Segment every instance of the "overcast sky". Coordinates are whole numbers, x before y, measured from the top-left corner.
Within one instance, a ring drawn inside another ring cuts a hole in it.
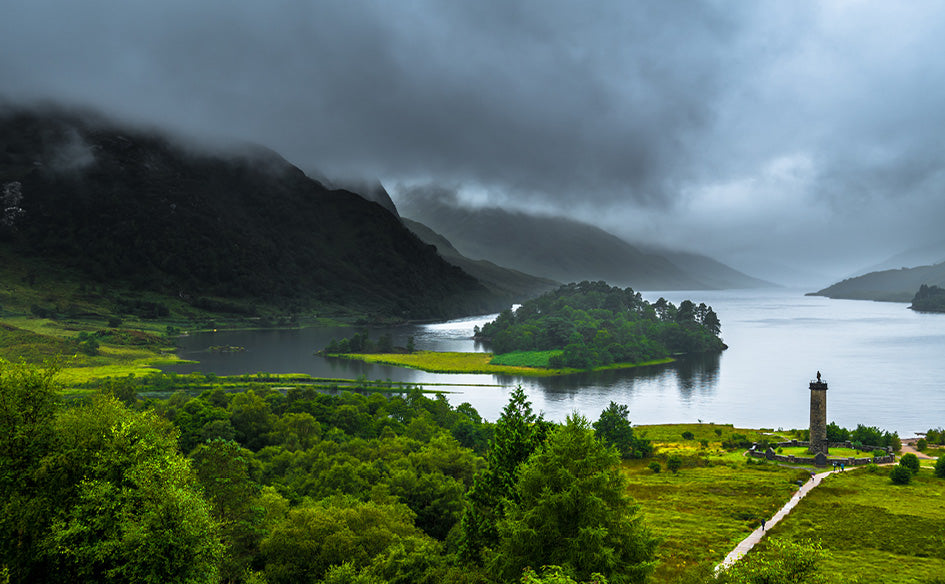
[[[391,191],[431,182],[458,191],[462,200],[540,210],[592,221],[625,238],[702,251],[758,276],[775,277],[763,265],[819,270],[828,281],[903,250],[945,238],[945,2],[753,1],[702,2],[415,0],[364,2],[353,0],[5,0],[0,21],[0,96],[16,101],[47,99],[91,106],[113,116],[160,125],[199,136],[255,141],[278,151],[297,166],[335,176],[379,177]]]

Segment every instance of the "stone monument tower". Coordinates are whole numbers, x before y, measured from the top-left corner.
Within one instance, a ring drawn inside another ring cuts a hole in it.
[[[826,381],[821,378],[821,374],[818,370],[816,380],[812,380],[809,385],[810,391],[810,444],[808,452],[814,455],[819,453],[828,454],[828,445],[826,431],[826,392],[828,387]]]

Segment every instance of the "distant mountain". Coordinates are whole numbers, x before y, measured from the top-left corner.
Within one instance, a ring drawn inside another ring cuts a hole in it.
[[[469,258],[483,259],[523,272],[563,282],[604,280],[614,285],[627,286],[640,290],[712,289],[763,285],[763,283],[716,262],[693,254],[676,254],[677,259],[685,266],[681,267],[662,254],[646,252],[603,230],[588,224],[563,218],[533,215],[496,208],[466,208],[444,197],[414,192],[403,195],[397,202],[401,215],[420,222],[445,236],[461,254]],[[693,269],[693,263],[705,262],[697,269]]]
[[[559,287],[560,283],[546,278],[542,278],[499,266],[486,260],[471,260],[463,255],[444,237],[421,223],[408,219],[402,219],[404,225],[425,242],[436,247],[439,254],[450,263],[459,267],[469,274],[473,276],[498,295],[509,298],[510,302],[521,302]]]
[[[686,273],[702,282],[708,289],[743,289],[776,287],[776,284],[757,278],[748,275],[710,257],[697,253],[668,250],[664,248],[653,248],[637,245],[639,249],[664,257]]]
[[[7,202],[17,199],[14,212],[5,204],[0,229],[0,244],[18,254],[35,256],[80,270],[92,281],[192,298],[203,295],[288,306],[341,306],[369,313],[406,318],[437,318],[493,310],[502,303],[471,276],[447,262],[400,223],[392,213],[347,191],[328,189],[270,150],[254,147],[212,152],[181,144],[166,137],[121,126],[91,116],[61,111],[32,111],[0,109],[0,193]]]
[[[945,240],[917,247],[904,251],[893,256],[882,262],[873,265],[859,271],[854,275],[861,275],[873,272],[899,269],[905,267],[923,266],[932,265],[945,262]]]
[[[869,300],[897,302],[911,302],[922,285],[945,287],[945,263],[939,263],[934,265],[873,272],[860,276],[844,280],[811,294],[833,298]]]

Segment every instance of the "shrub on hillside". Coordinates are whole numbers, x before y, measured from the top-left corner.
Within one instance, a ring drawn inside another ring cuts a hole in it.
[[[900,463],[894,467],[890,472],[890,477],[893,483],[899,485],[903,485],[907,484],[911,481],[913,474],[912,469],[906,466],[904,466]]]
[[[945,478],[945,456],[939,456],[934,468],[934,472],[935,476],[941,478]]]
[[[648,468],[654,473],[659,473],[661,470],[661,464],[655,461],[653,461],[649,463]]]
[[[928,442],[925,438],[921,438],[917,440],[916,445],[916,449],[921,452],[922,451],[926,450],[928,446]]]
[[[901,457],[899,464],[908,468],[914,473],[912,474],[918,473],[920,465],[918,457],[912,453],[907,453]]]
[[[682,460],[679,456],[673,455],[668,458],[667,463],[667,467],[672,473],[676,474],[682,465]]]

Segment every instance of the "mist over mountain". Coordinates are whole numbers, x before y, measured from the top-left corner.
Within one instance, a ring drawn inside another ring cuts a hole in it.
[[[561,282],[535,276],[497,265],[487,260],[472,260],[463,255],[443,236],[421,223],[408,219],[402,219],[403,223],[423,241],[436,247],[437,251],[444,259],[478,279],[485,286],[499,295],[509,298],[510,302],[518,303],[559,287]]]
[[[858,271],[855,275],[864,275],[872,272],[897,269],[905,267],[926,266],[945,262],[945,239],[930,244],[914,247],[896,254],[883,261]]]
[[[493,310],[502,304],[474,278],[446,262],[402,225],[391,212],[350,192],[329,189],[271,151],[258,147],[214,151],[202,150],[161,135],[111,123],[99,117],[52,109],[36,110],[10,109],[0,112],[0,187],[16,209],[0,228],[0,243],[21,255],[37,257],[81,270],[93,281],[191,298],[203,295],[296,307],[331,305],[404,318],[436,318]]]
[[[397,203],[402,215],[418,221],[442,234],[466,257],[486,260],[523,272],[565,282],[588,280],[604,280],[612,284],[631,287],[638,290],[707,289],[763,286],[767,284],[712,260],[693,254],[673,253],[684,267],[678,265],[660,253],[645,251],[595,226],[564,218],[538,215],[492,207],[471,208],[460,204],[445,191],[435,189],[414,189],[398,196]]]

